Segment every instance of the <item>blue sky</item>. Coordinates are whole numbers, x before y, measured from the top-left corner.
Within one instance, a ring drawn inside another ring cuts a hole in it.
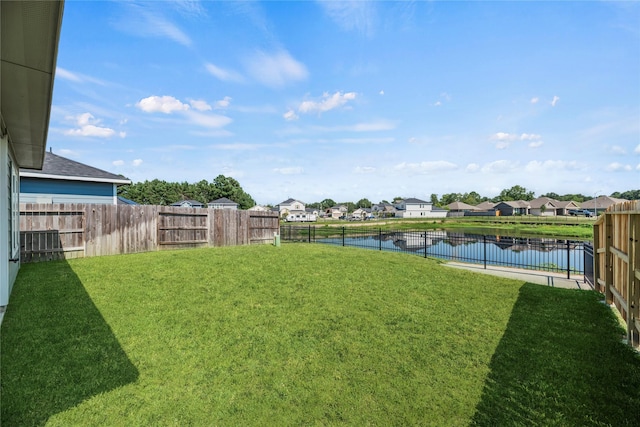
[[[170,181],[210,181],[220,174],[234,177],[259,204],[276,204],[290,197],[310,203],[329,198],[342,202],[367,198],[373,202],[400,196],[427,199],[432,194],[475,191],[490,198],[517,184],[535,192],[603,194],[640,188],[640,3],[599,1],[533,2],[509,1],[475,2],[201,1],[105,2],[68,0],[65,5],[48,142],[54,153],[140,181],[158,178]]]

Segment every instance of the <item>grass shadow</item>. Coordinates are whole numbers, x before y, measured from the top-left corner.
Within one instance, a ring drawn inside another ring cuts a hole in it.
[[[601,302],[600,295],[594,292],[557,289],[526,283],[521,289],[506,330],[491,360],[490,371],[472,421],[472,425],[613,425],[617,426],[636,425],[640,419],[640,356],[620,341],[624,333],[610,309]]]
[[[97,394],[106,392],[135,381],[138,377],[138,372],[121,347],[117,339],[86,291],[83,285],[65,260],[46,263],[23,265],[16,281],[2,325],[0,369],[1,377],[1,426],[44,425],[51,416],[73,407]]]

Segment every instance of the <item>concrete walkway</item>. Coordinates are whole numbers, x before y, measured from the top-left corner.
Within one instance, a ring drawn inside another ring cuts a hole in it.
[[[454,268],[464,269],[478,273],[503,277],[548,286],[569,289],[573,289],[592,290],[589,284],[584,281],[582,274],[573,274],[570,279],[567,279],[567,273],[562,273],[548,272],[515,268],[495,266],[488,266],[485,270],[483,265],[454,262],[447,262],[442,264]]]

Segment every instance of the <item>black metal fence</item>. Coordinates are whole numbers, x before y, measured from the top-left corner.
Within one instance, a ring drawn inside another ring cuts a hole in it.
[[[587,242],[582,241],[541,238],[529,238],[502,236],[488,236],[436,230],[419,231],[401,230],[396,231],[362,227],[317,227],[313,225],[282,225],[280,230],[282,242],[298,242],[319,243],[358,247],[369,249],[410,253],[422,256],[464,262],[489,265],[513,267],[552,272],[566,272],[568,278],[572,274],[586,274],[593,270],[592,255],[589,261],[585,247]]]

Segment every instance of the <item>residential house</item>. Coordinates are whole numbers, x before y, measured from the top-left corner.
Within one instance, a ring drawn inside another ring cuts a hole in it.
[[[280,218],[286,217],[290,214],[302,214],[306,212],[305,204],[297,199],[290,198],[277,205],[278,210]]]
[[[447,216],[447,209],[434,208],[432,203],[416,198],[407,198],[396,202],[394,206],[396,210],[395,216],[401,218],[443,218]]]
[[[235,202],[225,197],[224,197],[212,201],[208,203],[208,207],[211,208],[216,209],[220,209],[237,210],[238,208],[238,203]]]
[[[481,203],[475,206],[478,211],[489,211],[494,209],[496,205],[497,204],[490,201],[485,201]]]
[[[325,217],[331,219],[338,219],[341,217],[345,216],[348,212],[348,208],[344,205],[337,205],[332,207],[325,210]]]
[[[314,215],[317,217],[319,216],[319,212],[318,209],[312,208],[306,208],[305,211],[307,215]]]
[[[63,10],[63,1],[30,2],[10,1],[0,1],[0,38],[1,42],[0,57],[0,307],[7,306],[11,291],[20,267],[19,205],[20,201],[20,168],[42,169],[45,154],[59,39]],[[0,319],[4,310],[0,308]]]
[[[194,200],[182,200],[169,205],[175,207],[196,208],[202,208],[206,206],[201,202]]]
[[[593,199],[586,201],[581,204],[581,208],[589,210],[596,213],[598,215],[603,212],[609,207],[614,204],[623,202],[628,201],[623,199],[619,199],[604,195],[600,195]]]
[[[386,203],[380,203],[372,206],[372,212],[375,216],[382,217],[394,217],[396,213],[396,208],[392,204]]]
[[[268,207],[265,207],[260,205],[256,205],[248,209],[249,211],[266,212],[270,212],[272,209]]]
[[[25,168],[20,168],[20,197],[21,203],[75,203],[118,204],[117,187],[124,184],[130,184],[131,181],[121,176],[66,158],[50,152],[45,152],[44,158],[41,169]]]
[[[498,215],[503,216],[528,215],[530,207],[529,206],[529,202],[521,200],[517,201],[504,201],[499,203],[494,206],[494,208],[498,213]]]
[[[372,215],[372,209],[370,208],[357,208],[351,215],[355,218],[362,220],[366,218],[370,218]]]
[[[569,215],[569,211],[572,210],[579,209],[581,208],[579,203],[572,201],[556,201],[556,207],[557,205],[556,211],[556,215],[564,216]]]
[[[559,203],[557,200],[546,197],[540,197],[529,201],[530,214],[537,216],[554,216],[558,215]]]

